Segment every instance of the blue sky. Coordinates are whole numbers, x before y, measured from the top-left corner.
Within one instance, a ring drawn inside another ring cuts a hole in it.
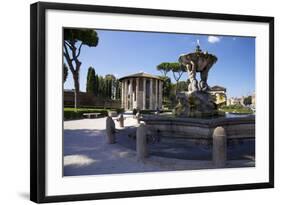
[[[251,37],[225,36],[215,36],[191,34],[177,34],[163,33],[139,32],[102,30],[96,30],[99,37],[99,43],[97,47],[91,47],[83,46],[81,51],[80,60],[82,62],[80,74],[80,85],[81,91],[85,91],[87,70],[89,66],[94,67],[98,75],[114,74],[117,78],[141,71],[157,75],[162,75],[155,67],[162,62],[176,62],[181,54],[193,52],[195,50],[197,39],[200,43],[201,49],[217,56],[218,60],[211,69],[209,73],[208,83],[210,86],[219,85],[226,88],[228,97],[240,96],[251,94],[255,89],[255,38]],[[71,72],[69,72],[68,78],[64,85],[65,89],[70,89],[74,88]],[[187,73],[184,73],[181,80],[187,80]],[[172,72],[169,75],[173,81]]]

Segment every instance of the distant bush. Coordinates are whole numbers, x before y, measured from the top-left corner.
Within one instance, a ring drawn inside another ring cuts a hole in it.
[[[124,113],[124,108],[119,108],[115,109],[110,109],[113,110],[117,111],[118,114],[123,113]]]

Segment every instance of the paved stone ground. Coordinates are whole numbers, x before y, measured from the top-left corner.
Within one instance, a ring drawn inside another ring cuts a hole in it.
[[[194,144],[187,142],[190,149],[185,148],[186,156],[181,156],[184,150],[180,140],[172,144],[177,147],[171,147],[171,141],[167,140],[159,143],[149,145],[153,155],[146,160],[145,163],[136,161],[135,142],[133,134],[137,124],[136,119],[133,119],[131,115],[125,115],[125,128],[120,128],[116,121],[116,128],[119,130],[117,134],[117,143],[109,145],[105,143],[105,118],[64,121],[64,175],[67,176],[84,175],[107,174],[127,173],[138,172],[167,171],[213,168],[210,158],[210,148],[203,146],[194,146]],[[235,160],[229,160],[227,166],[228,167],[254,166],[254,160],[240,160],[246,158],[234,157]],[[249,155],[249,158],[253,157],[253,155]],[[200,160],[193,160],[195,159],[202,159]],[[176,158],[170,158],[176,156]]]

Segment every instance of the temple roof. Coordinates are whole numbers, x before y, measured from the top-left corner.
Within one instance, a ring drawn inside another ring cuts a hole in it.
[[[137,73],[121,77],[122,78],[118,79],[122,81],[123,79],[130,78],[136,78],[140,77],[143,78],[151,78],[155,79],[162,80],[161,78],[155,75],[152,75],[148,73],[140,72],[141,73]]]

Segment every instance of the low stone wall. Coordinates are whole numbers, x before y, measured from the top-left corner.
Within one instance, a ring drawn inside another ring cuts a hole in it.
[[[142,129],[149,135],[154,135],[154,136],[175,138],[178,137],[190,139],[196,139],[200,141],[207,140],[212,141],[212,158],[213,168],[221,168],[227,166],[227,140],[236,140],[251,139],[255,140],[255,116],[240,117],[234,118],[228,118],[224,117],[213,119],[182,118],[175,118],[159,116],[145,116],[140,119],[146,123],[142,125]],[[143,144],[137,142],[137,147],[143,148],[138,150],[147,149],[147,144]],[[137,138],[143,136],[138,133],[141,131],[138,127],[139,131],[137,134]],[[144,156],[148,158],[148,155]]]
[[[224,128],[228,139],[249,138],[255,138],[255,116],[240,117],[234,118],[227,118],[223,117],[211,119],[185,118],[176,118],[160,116],[154,116],[144,115],[141,120],[145,122],[146,126],[151,133],[152,134],[161,136],[166,137],[183,137],[191,139],[212,139],[213,132],[215,128],[220,126]]]

